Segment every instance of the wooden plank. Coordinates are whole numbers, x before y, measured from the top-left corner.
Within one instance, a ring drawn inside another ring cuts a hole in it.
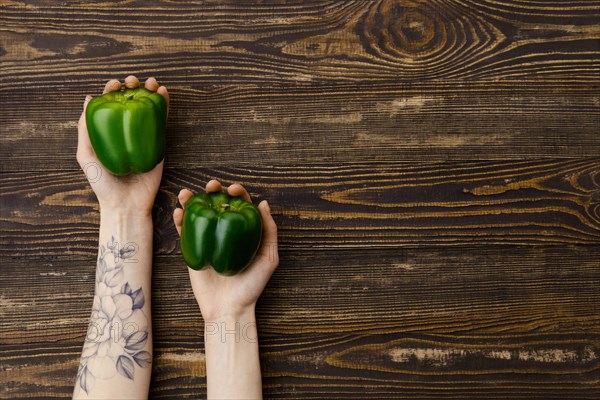
[[[134,72],[142,77],[154,75],[171,88],[173,98],[167,158],[173,167],[196,166],[200,153],[204,163],[219,164],[224,154],[244,163],[276,163],[284,152],[291,163],[319,162],[468,159],[576,156],[596,156],[600,151],[596,133],[600,120],[599,87],[600,53],[599,2],[569,3],[558,1],[530,6],[518,1],[488,2],[395,2],[391,1],[303,2],[269,2],[249,5],[209,0],[193,7],[189,4],[134,2],[123,5],[32,2],[5,2],[0,17],[0,55],[3,61],[0,82],[3,106],[0,110],[1,141],[0,162],[4,171],[56,169],[74,165],[75,125],[84,95],[98,93],[102,81]]]
[[[202,165],[222,165],[224,157],[238,164],[278,164],[284,154],[289,163],[349,162],[493,159],[514,159],[570,156],[574,157],[597,156],[600,152],[597,130],[600,125],[599,84],[579,84],[572,87],[550,86],[539,87],[539,83],[518,85],[502,83],[442,83],[402,85],[398,83],[324,84],[297,87],[291,86],[193,87],[193,81],[176,81],[165,73],[166,84],[171,85],[172,107],[168,125],[167,165],[171,167],[195,167]],[[61,83],[39,84],[2,93],[3,106],[0,110],[0,124],[2,128],[0,162],[4,171],[62,170],[75,167],[76,125],[85,93],[98,93],[101,89],[97,78],[92,87],[74,83],[67,89]],[[49,93],[61,92],[61,103],[48,102]]]
[[[595,306],[600,298],[600,251],[597,246],[532,247],[514,246],[473,246],[466,247],[405,249],[347,250],[282,250],[280,267],[273,276],[258,305],[258,318],[262,332],[282,334],[313,333],[397,333],[426,332],[442,334],[471,334],[490,335],[508,333],[591,333],[600,329],[600,314]],[[33,341],[57,341],[83,339],[94,289],[94,258],[76,261],[67,259],[34,262],[29,259],[7,259],[2,257],[3,311],[6,317],[0,322],[4,344],[22,344]],[[180,255],[155,257],[153,289],[156,339],[195,337],[201,328],[199,312],[188,282],[187,269]]]
[[[566,2],[557,0],[531,5],[515,0],[498,2],[464,1],[460,2],[414,1],[295,1],[239,2],[201,1],[195,6],[188,3],[138,1],[116,6],[110,3],[90,3],[5,2],[0,20],[2,28],[4,67],[1,83],[8,88],[22,88],[24,84],[44,80],[62,83],[66,76],[98,79],[99,75],[119,76],[131,72],[172,71],[172,77],[193,79],[202,84],[288,83],[350,81],[377,79],[409,82],[431,80],[485,80],[520,79],[581,82],[598,81],[597,73],[600,31],[598,25],[600,1]]]
[[[487,243],[507,244],[583,244],[598,245],[600,241],[600,181],[600,158],[511,161],[482,161],[444,163],[410,162],[330,165],[254,166],[177,169],[168,168],[155,205],[155,253],[170,254],[178,251],[177,237],[171,216],[177,201],[175,196],[181,188],[200,189],[212,178],[222,179],[224,183],[239,182],[246,185],[256,200],[269,199],[278,225],[282,248],[371,248],[434,245],[454,246]],[[93,257],[97,250],[98,204],[81,171],[73,170],[68,172],[6,173],[0,178],[0,213],[3,223],[0,254],[5,257]]]
[[[600,300],[600,249],[596,246],[547,247],[517,246],[472,246],[468,247],[410,249],[282,251],[281,264],[268,285],[257,307],[265,392],[268,398],[338,398],[344,394],[353,398],[386,397],[433,398],[452,393],[452,397],[502,398],[591,398],[598,393],[598,371],[600,367],[600,316],[595,306]],[[26,259],[2,260],[3,314],[0,328],[4,334],[0,363],[0,382],[6,387],[5,399],[70,392],[87,323],[94,282],[92,260],[86,263],[67,260],[37,264]],[[205,389],[201,317],[188,284],[187,273],[179,256],[158,256],[154,262],[153,307],[155,350],[153,393],[158,398],[180,394],[201,395]]]
[[[600,392],[597,382],[598,360],[598,337],[546,335],[481,337],[461,337],[411,334],[392,339],[387,335],[354,335],[306,334],[263,338],[260,348],[264,398],[284,398],[307,399],[344,397],[358,399],[402,398],[421,399],[447,398],[514,399],[595,399]],[[0,379],[5,389],[0,398],[44,399],[51,397],[67,397],[71,394],[81,345],[77,343],[43,343],[34,345],[6,346],[0,361],[7,369],[0,371]],[[185,342],[174,340],[155,342],[151,398],[200,398],[206,396],[203,343],[199,339]]]

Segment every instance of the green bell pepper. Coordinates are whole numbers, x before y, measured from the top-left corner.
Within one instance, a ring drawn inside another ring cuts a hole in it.
[[[116,175],[125,175],[131,173],[143,173],[151,170],[164,158],[167,109],[166,102],[162,95],[155,93],[143,88],[138,88],[110,92],[92,99],[86,108],[86,120],[90,141],[98,159],[109,171]]]
[[[219,192],[212,193],[198,193],[186,202],[184,212],[181,236],[181,250],[185,261],[190,268],[197,270],[202,269],[210,265],[219,273],[225,275],[234,275],[244,270],[251,262],[256,254],[262,240],[262,220],[260,212],[256,206],[238,197],[232,197],[225,193]]]

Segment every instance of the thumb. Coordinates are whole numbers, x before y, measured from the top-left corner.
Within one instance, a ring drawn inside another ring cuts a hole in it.
[[[258,255],[261,257],[268,257],[270,264],[273,269],[279,264],[278,249],[277,226],[270,212],[270,207],[267,201],[263,200],[258,206],[259,211],[260,211],[263,223],[263,235],[261,247]]]

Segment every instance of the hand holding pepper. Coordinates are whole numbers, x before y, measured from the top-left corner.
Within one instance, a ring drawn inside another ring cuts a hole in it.
[[[279,262],[277,247],[277,228],[271,215],[269,206],[266,200],[258,205],[263,224],[263,236],[262,243],[254,260],[248,268],[236,276],[224,276],[219,274],[212,268],[200,270],[189,269],[191,284],[205,320],[210,321],[229,315],[234,316],[243,312],[247,309],[254,310],[254,305]],[[223,188],[219,181],[213,180],[206,185],[206,193],[225,191],[232,197],[240,197],[244,200],[250,202],[250,197],[246,190],[239,184],[234,184],[227,188]],[[183,218],[183,208],[174,210],[174,220],[177,230],[181,234]],[[185,204],[194,195],[191,191],[184,189],[178,195],[179,202],[185,209]]]
[[[115,176],[108,171],[97,158],[91,143],[86,122],[86,110],[88,103],[92,100],[92,96],[87,96],[84,103],[84,109],[78,122],[78,136],[77,159],[98,199],[101,209],[122,209],[133,212],[141,212],[150,215],[154,201],[161,179],[163,167],[162,161],[153,169],[145,173],[119,177]],[[168,106],[169,96],[167,89],[159,85],[155,78],[149,78],[144,85],[145,89],[162,95]],[[106,84],[103,94],[110,92],[120,91],[123,85],[117,80],[111,80]],[[134,76],[130,76],[125,79],[124,86],[128,89],[134,89],[140,86],[139,80]]]

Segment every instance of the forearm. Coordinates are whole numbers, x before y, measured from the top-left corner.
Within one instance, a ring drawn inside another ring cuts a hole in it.
[[[254,309],[252,308],[237,316],[231,316],[205,322],[206,368],[208,399],[262,399],[262,388],[258,344],[258,339]]]
[[[151,315],[150,298],[152,258],[152,217],[146,214],[140,215],[103,209],[101,219],[99,242],[99,252],[97,261],[95,293],[91,317],[84,345],[73,398],[105,398],[138,399],[147,398],[151,373],[152,349]]]

